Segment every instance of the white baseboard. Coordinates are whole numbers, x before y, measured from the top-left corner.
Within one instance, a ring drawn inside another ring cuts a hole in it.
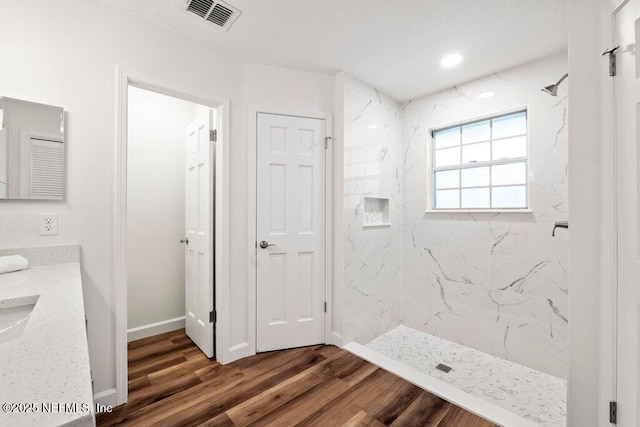
[[[339,333],[335,331],[334,330],[331,334],[331,344],[332,344],[338,347],[342,347],[343,345],[343,339],[342,334]]]
[[[94,394],[94,402],[102,406],[109,406],[113,407],[117,406],[117,393],[115,388],[111,388],[113,389],[108,389],[98,393]]]
[[[185,316],[181,316],[176,318],[134,328],[128,329],[127,332],[127,341],[129,342],[149,337],[183,328],[185,327]]]
[[[358,343],[352,342],[344,346],[346,350],[414,384],[464,409],[499,425],[504,426],[534,427],[539,426],[535,423],[496,405],[458,389],[447,383],[406,365],[396,360],[378,353]]]

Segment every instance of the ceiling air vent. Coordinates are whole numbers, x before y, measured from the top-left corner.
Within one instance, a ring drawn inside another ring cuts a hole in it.
[[[241,11],[225,2],[217,0],[187,0],[186,5],[186,11],[194,14],[205,20],[209,23],[225,30],[228,30],[233,23],[240,15]]]

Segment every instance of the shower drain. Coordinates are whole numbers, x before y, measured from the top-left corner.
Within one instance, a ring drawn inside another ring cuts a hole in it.
[[[436,367],[436,369],[443,371],[443,372],[448,373],[452,370],[452,368],[446,365],[442,364],[438,364]]]

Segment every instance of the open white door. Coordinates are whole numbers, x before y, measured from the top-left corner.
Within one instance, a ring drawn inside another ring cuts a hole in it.
[[[184,240],[186,257],[185,272],[186,333],[201,350],[210,358],[214,357],[214,325],[213,320],[214,300],[214,267],[213,238],[214,211],[213,207],[214,193],[214,144],[212,136],[213,112],[208,112],[187,127],[186,140],[186,236]]]
[[[616,44],[621,46],[616,53],[617,61],[617,74],[614,78],[616,111],[617,211],[618,261],[618,297],[617,377],[617,424],[621,426],[640,426],[638,415],[640,404],[639,386],[640,382],[639,356],[640,286],[640,241],[639,212],[638,208],[640,187],[638,171],[640,167],[638,128],[638,121],[640,117],[640,86],[637,48],[640,36],[638,0],[631,0],[618,10],[614,18]]]
[[[260,113],[257,118],[257,329],[257,352],[324,343],[325,298],[325,120]]]

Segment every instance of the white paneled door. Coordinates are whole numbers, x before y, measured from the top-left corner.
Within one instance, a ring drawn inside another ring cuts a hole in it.
[[[211,112],[207,112],[187,127],[186,144],[186,205],[185,220],[186,224],[185,247],[185,275],[186,333],[197,346],[210,358],[214,357],[214,324],[209,314],[214,310],[213,226],[214,152],[214,142],[210,139],[213,120]]]
[[[257,348],[259,352],[324,343],[325,292],[325,120],[309,118],[259,113],[257,119]]]
[[[617,61],[617,75],[614,79],[616,110],[617,211],[618,241],[618,295],[617,394],[617,424],[621,426],[640,426],[639,410],[640,406],[640,322],[640,230],[639,201],[640,187],[638,171],[640,167],[638,125],[640,118],[640,81],[639,76],[637,47],[640,42],[639,0],[631,0],[616,12],[614,21],[616,44],[621,46],[616,53]]]

